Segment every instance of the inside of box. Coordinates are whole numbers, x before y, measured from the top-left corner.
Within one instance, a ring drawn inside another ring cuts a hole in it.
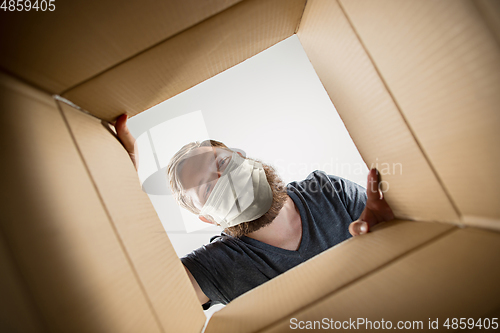
[[[398,219],[444,223],[453,230],[413,245],[400,260],[390,256],[398,251],[385,251],[389,264],[373,260],[380,265],[365,273],[354,270],[349,281],[324,295],[327,282],[318,284],[319,292],[296,296],[286,293],[289,287],[311,279],[306,273],[315,264],[294,271],[258,288],[214,317],[207,330],[230,324],[249,309],[269,311],[263,327],[250,316],[238,326],[240,331],[282,331],[291,312],[306,318],[318,318],[334,310],[343,316],[356,309],[369,316],[380,316],[388,303],[398,318],[407,317],[412,308],[405,297],[419,298],[419,317],[436,308],[441,315],[487,315],[498,310],[498,270],[493,263],[499,252],[497,232],[500,228],[500,179],[495,175],[500,166],[499,152],[500,56],[498,21],[500,9],[496,0],[422,2],[326,0],[278,0],[212,1],[205,7],[196,0],[174,4],[166,1],[164,7],[125,5],[121,15],[114,15],[113,4],[106,1],[92,9],[77,1],[51,16],[28,13],[1,13],[0,55],[2,120],[3,156],[8,157],[1,170],[9,176],[2,193],[7,223],[2,223],[2,257],[11,274],[5,277],[10,302],[2,302],[6,315],[17,309],[29,319],[15,325],[68,332],[79,326],[82,331],[199,331],[205,319],[187,278],[145,194],[138,189],[137,177],[118,141],[101,125],[102,120],[111,121],[124,112],[132,116],[203,81],[296,33],[321,81],[366,163],[403,163],[405,174],[385,176],[392,189],[385,194]],[[373,234],[377,245],[393,246],[395,242],[377,240],[396,228],[388,228]],[[86,113],[54,100],[50,94],[59,94],[84,109]],[[316,260],[319,267],[312,279],[323,273],[328,253]],[[273,309],[258,306],[266,296],[279,302]],[[345,245],[365,249],[368,236]],[[430,231],[439,225],[407,222]],[[455,304],[470,304],[461,313]],[[122,27],[145,27],[132,32]],[[16,36],[7,32],[19,26]],[[410,232],[401,240],[413,239]],[[432,293],[441,295],[436,303]]]

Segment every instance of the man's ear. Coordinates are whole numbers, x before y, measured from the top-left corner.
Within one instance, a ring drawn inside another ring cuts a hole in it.
[[[200,215],[198,216],[200,220],[206,223],[213,224],[213,223],[208,220],[204,217]]]

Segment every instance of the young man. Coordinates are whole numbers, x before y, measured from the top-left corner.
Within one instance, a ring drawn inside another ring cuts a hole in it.
[[[366,233],[377,223],[393,219],[392,210],[385,201],[379,188],[378,174],[375,169],[369,170],[367,192],[360,186],[347,180],[318,171],[311,173],[305,180],[293,182],[285,186],[272,167],[255,160],[238,155],[220,142],[208,140],[201,143],[195,142],[186,145],[178,151],[169,163],[168,174],[171,187],[177,202],[183,207],[198,215],[202,221],[223,226],[224,232],[219,236],[213,237],[210,243],[181,258],[201,304],[206,308],[215,303],[226,304],[240,295],[350,237]],[[119,138],[137,167],[135,140],[130,134],[126,125],[127,115],[122,115],[116,120],[115,127]]]

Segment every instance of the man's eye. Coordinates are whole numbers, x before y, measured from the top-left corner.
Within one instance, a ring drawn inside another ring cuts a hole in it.
[[[224,159],[220,161],[219,169],[222,169],[222,167],[225,163],[226,159]]]
[[[230,157],[227,157],[223,159],[219,162],[218,167],[218,169],[219,171],[224,169],[222,167],[229,158]]]

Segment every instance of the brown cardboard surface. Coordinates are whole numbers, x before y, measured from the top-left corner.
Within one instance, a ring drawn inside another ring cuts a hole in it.
[[[399,218],[462,223],[493,229],[499,225],[499,183],[494,172],[499,169],[499,56],[496,4],[488,0],[418,1],[309,0],[304,13],[305,0],[260,0],[203,2],[196,0],[157,3],[73,2],[55,13],[17,13],[8,20],[0,20],[0,66],[48,92],[71,89],[64,96],[107,121],[122,113],[136,114],[238,63],[294,33],[303,13],[298,33],[305,50],[368,166],[377,166],[389,187],[386,197]],[[199,332],[205,320],[193,290],[122,146],[97,120],[62,103],[58,107],[51,97],[0,73],[0,125],[3,184],[1,193],[0,258],[2,270],[2,306],[12,305],[0,318],[0,331],[9,329],[75,332]],[[238,298],[212,317],[206,332],[278,332],[290,330],[290,318],[309,320],[362,318],[424,321],[431,317],[484,317],[500,311],[500,270],[495,260],[500,254],[500,234],[472,228],[460,229],[448,224],[396,221],[378,226],[374,232],[343,243]],[[402,174],[384,172],[384,164],[402,166]],[[25,320],[18,324],[19,313]]]
[[[45,330],[38,310],[35,306],[28,289],[18,269],[12,259],[12,255],[5,242],[0,232],[0,265],[1,269],[0,278],[0,293],[1,297],[0,306],[0,332],[40,332]]]
[[[486,23],[496,38],[498,43],[500,43],[500,2],[496,0],[473,0],[479,11],[482,15]]]
[[[371,272],[384,266],[411,251],[448,233],[455,228],[446,224],[409,222],[405,221],[394,221],[377,226],[373,232],[369,234],[350,239],[326,251],[321,254],[241,296],[213,315],[207,327],[205,332],[259,332],[279,320],[310,306],[326,295],[341,290],[363,278]]]
[[[105,0],[95,1],[73,0],[64,2],[54,1],[55,11],[0,11],[0,67],[49,92],[59,94],[72,87],[158,43],[237,3],[240,0],[168,0],[164,1],[152,0],[128,1]]]
[[[450,221],[458,222],[458,215],[421,150],[399,109],[380,77],[369,56],[366,52],[337,2],[326,0],[313,0],[308,2],[298,32],[299,38],[311,62],[368,167],[377,166],[382,175],[382,180],[387,182],[385,195],[397,217],[428,221]]]
[[[362,41],[412,129],[447,191],[456,205],[461,215],[470,215],[496,219],[500,218],[500,178],[496,175],[500,169],[500,133],[498,129],[500,122],[500,46],[487,24],[472,1],[465,0],[433,1],[357,1],[341,0],[342,5]]]
[[[500,234],[473,228],[456,230],[374,272],[374,273],[307,308],[299,310],[263,332],[284,332],[290,330],[290,319],[309,321],[331,318],[337,321],[356,320],[363,317],[372,321],[391,320],[394,328],[398,321],[423,321],[423,331],[428,331],[428,321],[439,319],[439,331],[447,331],[442,325],[447,318],[490,318],[500,307],[500,289],[497,284],[500,279],[500,267],[497,263],[497,259],[500,254]]]
[[[181,262],[175,252],[156,213],[146,193],[142,191],[136,171],[128,155],[119,142],[96,118],[74,109],[64,103],[60,104],[76,142],[102,201],[141,283],[165,332],[200,332],[206,318]]]
[[[0,154],[2,158],[0,172],[4,175],[0,195],[2,216],[1,231],[11,255],[10,259],[30,296],[32,307],[38,310],[45,329],[52,332],[161,332],[124,252],[106,214],[55,102],[51,97],[0,73]]]
[[[110,121],[125,111],[130,117],[163,101],[245,60],[293,34],[300,20],[305,4],[305,0],[248,0],[239,3],[224,11],[177,35],[98,76],[66,92],[63,96],[100,118]]]

